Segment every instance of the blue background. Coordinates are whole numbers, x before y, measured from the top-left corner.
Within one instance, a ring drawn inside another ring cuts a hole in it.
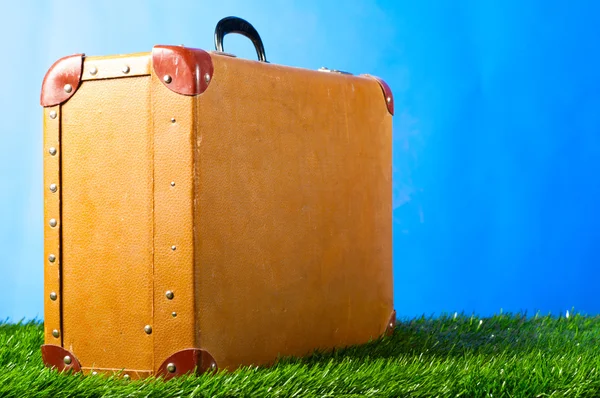
[[[1,60],[0,67],[0,319],[43,318],[43,262],[42,112],[39,102],[40,84],[49,66],[60,57],[79,52],[102,55],[148,51],[156,44],[179,44],[213,50],[213,29],[219,19],[230,14],[248,19],[261,33],[270,62],[313,69],[323,66],[384,77],[394,91],[396,107],[394,122],[394,257],[395,303],[400,318],[466,311],[486,316],[500,311],[558,313],[573,309],[593,315],[600,312],[598,293],[600,250],[598,235],[600,196],[600,3],[589,1],[375,1],[360,0],[232,1],[35,1],[5,2],[0,13]],[[225,50],[243,57],[256,57],[252,45],[242,36],[226,36]]]

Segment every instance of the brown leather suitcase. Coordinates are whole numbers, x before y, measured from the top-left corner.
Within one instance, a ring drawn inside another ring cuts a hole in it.
[[[163,375],[167,378],[193,371],[200,373],[214,369],[232,370],[244,365],[269,366],[281,356],[301,356],[320,350],[364,343],[381,336],[394,325],[392,266],[392,173],[391,160],[393,99],[389,87],[379,78],[337,72],[329,69],[311,70],[268,63],[260,37],[251,24],[231,16],[220,21],[215,32],[216,52],[178,46],[157,45],[148,53],[100,57],[73,55],[58,60],[45,74],[41,94],[44,123],[45,310],[43,358],[46,365],[62,371],[117,372],[129,378]],[[230,32],[243,34],[253,41],[260,60],[241,59],[223,52],[223,37]]]

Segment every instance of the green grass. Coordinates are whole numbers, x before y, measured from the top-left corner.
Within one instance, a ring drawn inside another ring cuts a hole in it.
[[[421,318],[399,322],[393,336],[358,347],[352,347],[332,353],[318,353],[303,359],[284,358],[278,365],[267,369],[247,368],[231,373],[222,372],[214,376],[184,377],[166,382],[159,379],[128,381],[119,378],[57,374],[43,367],[39,348],[43,339],[42,325],[38,323],[0,324],[0,397],[168,397],[172,396],[223,397],[237,396],[256,397],[318,397],[341,396],[414,397],[600,397],[600,317],[587,317],[579,314],[559,317],[502,314],[489,318],[443,316],[433,319]]]

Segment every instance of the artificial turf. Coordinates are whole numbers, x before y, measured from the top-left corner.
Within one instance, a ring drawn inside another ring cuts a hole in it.
[[[600,397],[600,316],[588,317],[578,314],[557,317],[501,314],[488,318],[456,315],[400,321],[392,336],[361,346],[348,348],[331,353],[317,353],[302,359],[284,359],[272,368],[246,368],[233,372],[195,377],[191,376],[165,381],[152,378],[143,380],[127,381],[119,377],[67,375],[51,371],[43,366],[39,347],[43,342],[43,325],[37,321],[16,324],[0,323],[0,397],[169,397],[173,396],[218,397],[244,396],[249,397],[324,397],[337,396],[418,397]]]

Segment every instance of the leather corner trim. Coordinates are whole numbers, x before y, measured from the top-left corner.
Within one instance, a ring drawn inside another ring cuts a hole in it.
[[[394,115],[394,100],[392,91],[388,84],[382,79],[378,77],[366,74],[362,76],[364,76],[368,77],[377,81],[381,87],[384,95],[384,99],[388,110],[391,115]]]
[[[390,336],[393,334],[396,324],[397,319],[396,318],[396,312],[397,311],[393,310],[388,321],[387,326],[386,324],[385,336]]]
[[[202,94],[208,87],[212,79],[214,70],[211,55],[204,50],[179,46],[155,45],[152,51],[152,64],[153,70],[164,86],[179,94],[192,96]]]
[[[211,371],[217,371],[218,369],[216,361],[207,351],[201,349],[192,348],[179,351],[171,355],[162,363],[157,372],[157,376],[162,376],[166,379],[170,379],[178,376],[182,376],[191,372],[199,375]]]
[[[69,351],[59,346],[47,344],[41,346],[42,359],[45,365],[50,368],[56,369],[60,372],[68,371],[71,370],[76,373],[81,372],[81,365],[78,359]]]
[[[80,85],[83,67],[84,54],[74,54],[60,59],[53,64],[49,69],[46,74],[43,81],[40,99],[40,103],[44,107],[54,106],[59,105],[67,101],[77,90]]]

